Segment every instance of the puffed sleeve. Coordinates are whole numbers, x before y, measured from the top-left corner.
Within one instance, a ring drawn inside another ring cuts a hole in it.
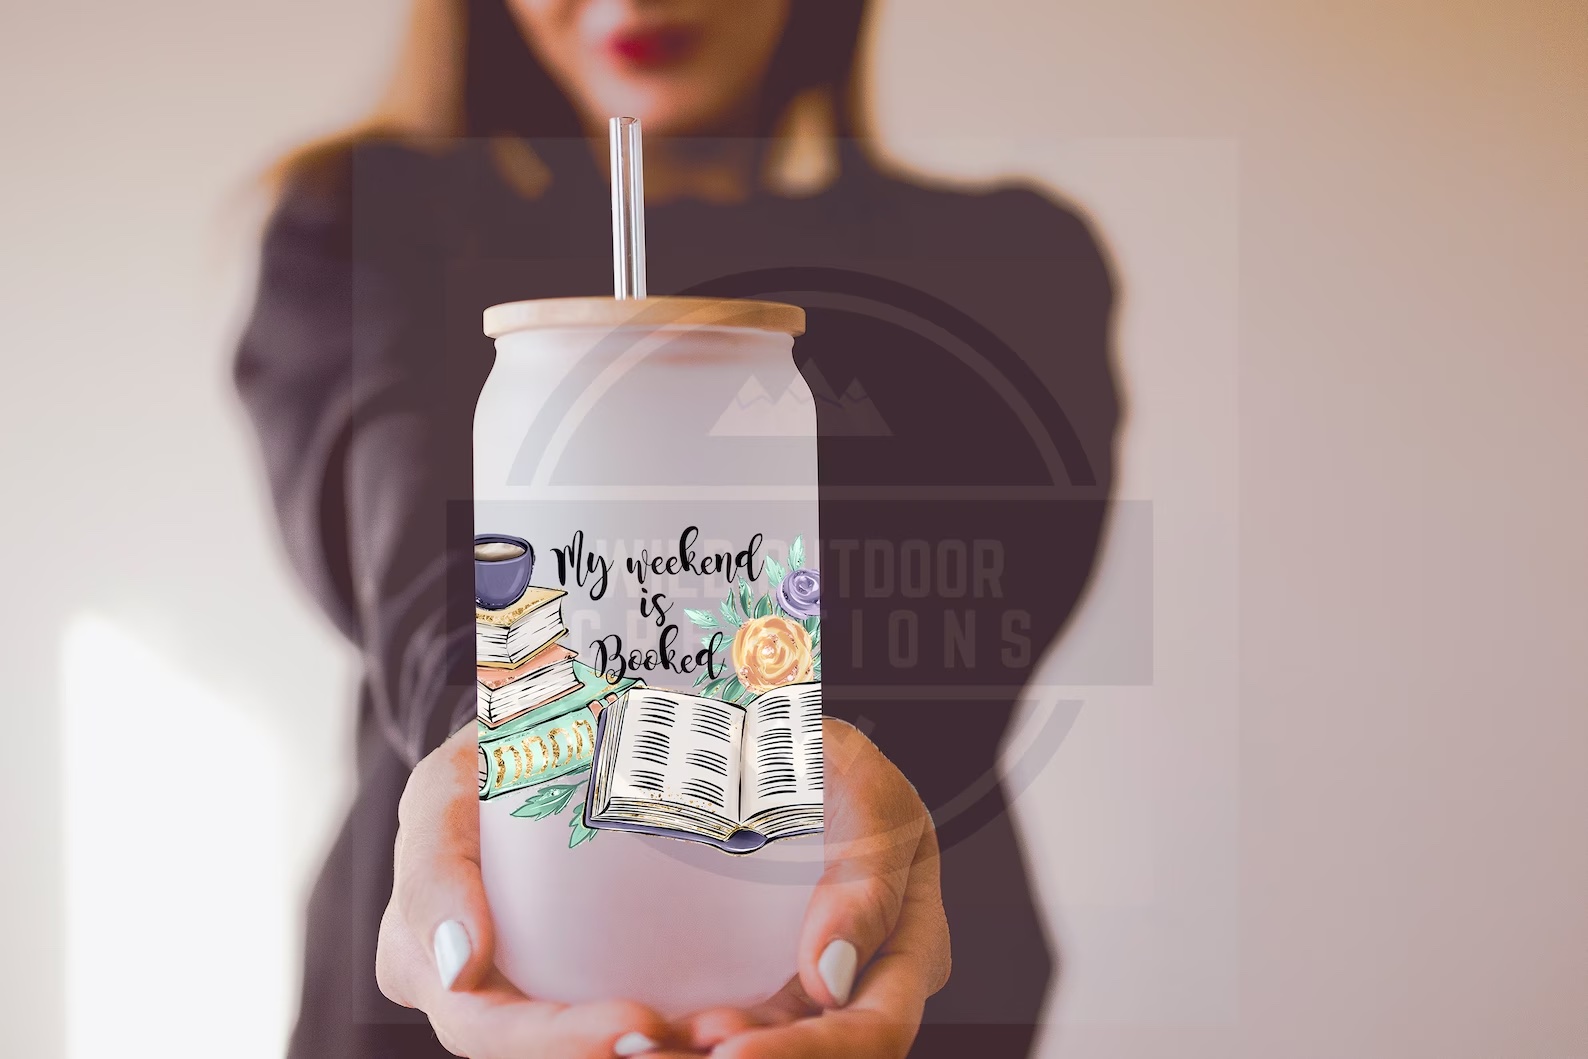
[[[285,549],[300,579],[327,616],[361,651],[364,665],[364,707],[394,751],[411,764],[472,715],[472,584],[469,522],[471,410],[480,380],[445,363],[441,254],[425,232],[426,190],[415,161],[388,151],[289,185],[263,238],[256,300],[235,360],[234,381],[257,432]]]

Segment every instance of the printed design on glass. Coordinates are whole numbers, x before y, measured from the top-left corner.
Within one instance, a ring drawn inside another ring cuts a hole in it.
[[[820,573],[806,562],[803,536],[794,537],[783,562],[762,553],[761,533],[737,551],[698,553],[699,529],[691,525],[679,535],[677,553],[615,560],[588,547],[583,535],[549,551],[551,559],[536,586],[536,551],[530,540],[503,533],[475,537],[476,609],[480,798],[528,795],[511,815],[537,821],[566,818],[571,849],[613,830],[705,843],[731,854],[749,854],[771,841],[822,830]],[[616,633],[571,645],[562,605],[571,589],[600,600],[619,576],[636,581],[640,619],[659,634],[653,648],[627,647]],[[729,586],[716,611],[677,608],[700,633],[698,650],[678,647],[683,627],[666,595],[647,586],[647,578],[682,573],[721,578]]]

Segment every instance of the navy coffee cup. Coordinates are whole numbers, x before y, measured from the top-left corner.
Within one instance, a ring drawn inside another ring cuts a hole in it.
[[[533,548],[527,540],[507,534],[481,534],[474,537],[476,602],[483,608],[495,610],[510,606],[522,596],[531,581],[534,559]],[[518,554],[498,559],[480,559],[480,546],[491,544],[512,546],[522,550]]]

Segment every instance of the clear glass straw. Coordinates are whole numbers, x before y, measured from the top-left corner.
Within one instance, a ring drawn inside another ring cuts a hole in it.
[[[610,120],[610,149],[613,227],[614,295],[617,299],[645,298],[646,294],[643,171],[641,123],[634,117],[615,117]]]

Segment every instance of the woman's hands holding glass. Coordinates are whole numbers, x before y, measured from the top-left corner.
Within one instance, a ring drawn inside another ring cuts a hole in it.
[[[943,986],[950,970],[948,932],[941,900],[935,832],[922,802],[897,768],[853,726],[828,718],[823,731],[826,766],[825,846],[827,866],[805,915],[796,974],[779,994],[753,1009],[716,1009],[672,1024],[643,1005],[622,1001],[572,1006],[526,998],[493,967],[491,920],[480,875],[475,736],[470,724],[415,767],[400,805],[393,894],[381,923],[376,973],[382,991],[396,1003],[425,1010],[439,1039],[451,1052],[479,1059],[534,1056],[549,1059],[604,1059],[609,1056],[710,1054],[728,1059],[801,1059],[830,1056],[904,1057],[918,1029],[926,998]]]

